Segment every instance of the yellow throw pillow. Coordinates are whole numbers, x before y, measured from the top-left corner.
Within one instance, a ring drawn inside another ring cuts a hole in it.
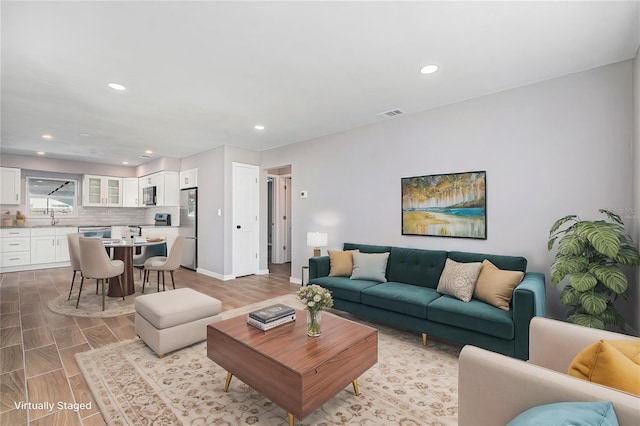
[[[355,250],[339,251],[328,250],[328,254],[330,259],[330,269],[329,276],[343,276],[350,277],[352,273],[353,267],[353,252],[359,252],[359,250]]]
[[[482,263],[482,267],[475,286],[473,297],[490,304],[503,310],[508,311],[510,302],[515,288],[522,280],[524,276],[524,272],[518,271],[502,270],[498,268],[488,260],[485,259]]]
[[[572,376],[627,392],[635,395],[640,396],[640,340],[601,340],[580,351],[569,365],[568,374]]]

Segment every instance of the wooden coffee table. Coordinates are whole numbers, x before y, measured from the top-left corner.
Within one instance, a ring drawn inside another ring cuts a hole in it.
[[[359,395],[357,378],[377,362],[377,345],[378,337],[376,329],[341,318],[325,311],[322,315],[322,336],[309,338],[306,333],[306,311],[296,310],[297,320],[264,332],[246,323],[246,314],[211,324],[207,326],[207,356],[228,372],[225,387],[227,392],[232,376],[236,377],[287,411],[289,425],[293,425],[295,418],[302,420],[347,386],[353,384],[354,394]]]

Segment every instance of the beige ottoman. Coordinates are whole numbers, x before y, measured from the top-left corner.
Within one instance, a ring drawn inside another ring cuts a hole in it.
[[[181,288],[175,290],[138,296],[135,300],[135,329],[138,336],[162,358],[166,354],[173,351],[201,341],[206,340],[207,325],[220,320],[222,305],[219,300],[188,288]]]

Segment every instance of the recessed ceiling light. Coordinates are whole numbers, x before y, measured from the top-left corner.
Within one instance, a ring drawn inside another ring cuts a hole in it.
[[[49,140],[53,138],[53,136],[49,134],[44,134],[43,133],[42,138],[45,139]]]
[[[122,91],[126,90],[126,87],[120,84],[111,82],[113,83],[108,83],[108,86],[113,89],[118,91]]]
[[[151,150],[145,150],[145,154],[149,154],[147,155],[153,154],[153,151]]]
[[[45,152],[41,151],[40,151],[35,152],[39,155],[45,155]]]
[[[141,158],[145,159],[150,158],[149,155],[140,155],[140,159]]]
[[[128,165],[130,163],[127,161],[122,161],[123,166],[124,165]]]
[[[433,73],[437,71],[439,67],[437,65],[433,64],[432,65],[428,65],[422,68],[421,71],[422,74],[429,74]]]
[[[88,133],[79,133],[79,136],[85,137],[89,137],[91,135]]]
[[[254,128],[258,130],[263,130],[266,128],[262,125],[255,125]]]

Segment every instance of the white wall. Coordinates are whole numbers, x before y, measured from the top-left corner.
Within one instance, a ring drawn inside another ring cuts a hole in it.
[[[586,219],[596,218],[601,207],[624,215],[633,208],[631,143],[632,133],[632,61],[627,61],[411,115],[397,118],[316,139],[262,152],[261,165],[264,170],[287,164],[292,164],[293,188],[293,210],[292,275],[299,280],[300,268],[313,253],[304,240],[308,230],[329,232],[329,248],[340,248],[345,241],[402,246],[526,256],[529,261],[529,270],[547,273],[553,256],[546,249],[549,228],[556,219],[568,214],[577,214]],[[400,178],[409,176],[467,171],[487,170],[487,240],[401,236]],[[547,288],[549,313],[553,316],[561,316],[557,290],[549,283]],[[308,190],[310,197],[301,200],[297,195],[300,190]]]
[[[198,168],[198,271],[207,274],[223,279],[232,277],[232,230],[233,226],[231,194],[232,188],[232,174],[231,163],[236,162],[258,165],[259,153],[229,146],[222,146],[182,159],[182,165],[188,168]],[[222,216],[216,215],[220,208]]]

